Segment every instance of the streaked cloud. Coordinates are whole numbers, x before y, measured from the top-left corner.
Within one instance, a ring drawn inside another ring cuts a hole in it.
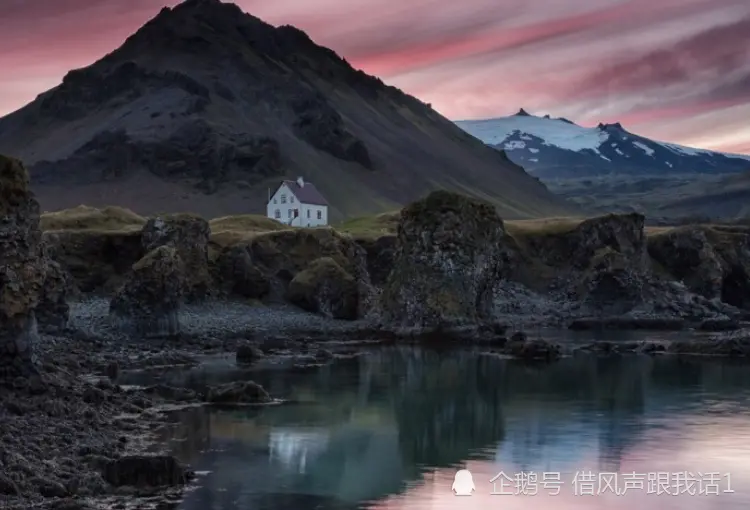
[[[522,107],[532,112],[563,116],[585,124],[619,120],[630,130],[659,139],[682,143],[704,143],[715,149],[750,151],[750,135],[746,123],[750,97],[750,1],[740,0],[466,0],[457,3],[444,0],[243,0],[237,2],[243,9],[273,24],[292,24],[308,32],[315,41],[331,48],[355,65],[423,99],[449,118],[477,118],[511,114]],[[0,70],[0,114],[16,109],[59,81],[68,69],[87,65],[114,48],[165,5],[174,5],[177,1],[121,0],[5,0],[0,28]]]

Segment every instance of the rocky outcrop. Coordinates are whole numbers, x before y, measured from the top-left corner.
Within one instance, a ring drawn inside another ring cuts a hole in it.
[[[397,245],[398,241],[397,236],[388,234],[375,238],[368,238],[356,239],[357,243],[364,249],[366,253],[367,267],[370,277],[372,285],[379,287],[384,285],[389,275],[394,263]]]
[[[676,228],[649,238],[648,251],[653,259],[674,278],[684,283],[688,289],[709,299],[718,299],[735,307],[750,309],[750,232],[743,228],[696,226],[685,226]]]
[[[338,319],[356,319],[358,315],[358,289],[356,280],[330,257],[324,257],[315,260],[304,270],[298,273],[290,282],[287,293],[287,297],[290,302],[306,310]]]
[[[250,299],[262,299],[269,295],[271,288],[270,278],[254,263],[249,245],[245,244],[228,246],[219,256],[217,262],[218,278],[225,292],[234,295]]]
[[[35,344],[38,340],[37,325],[35,310],[42,297],[47,270],[39,224],[39,206],[29,187],[29,175],[20,161],[0,155],[0,379],[29,375],[38,372]]]
[[[180,332],[179,313],[183,300],[184,281],[182,263],[174,247],[163,245],[150,252],[134,265],[127,279],[110,302],[110,314],[122,328],[130,333],[149,337],[174,335]]]
[[[398,243],[395,264],[382,291],[380,303],[384,321],[402,327],[434,328],[449,324],[478,324],[493,317],[493,287],[501,275],[507,255],[505,251],[506,234],[503,222],[490,204],[446,191],[437,191],[403,209],[398,227]]]
[[[159,216],[149,219],[141,232],[141,236],[144,252],[150,252],[158,247],[165,246],[173,246],[180,260],[180,270],[184,286],[184,297],[189,301],[200,301],[209,295],[212,283],[208,265],[208,245],[210,233],[210,228],[208,222],[202,218],[196,216],[184,214]]]
[[[220,277],[220,283],[223,288],[246,297],[277,299],[285,299],[288,295],[288,289],[291,282],[299,273],[307,269],[312,261],[325,257],[329,258],[354,279],[357,289],[358,317],[362,317],[369,310],[372,297],[372,288],[368,271],[366,253],[350,236],[342,234],[330,228],[282,230],[260,234],[247,241],[225,248],[218,256],[216,263]]]
[[[86,293],[111,292],[118,288],[134,263],[141,259],[145,253],[142,246],[140,232],[124,229],[103,231],[97,230],[61,230],[44,232],[44,239],[52,259],[59,263],[63,270],[71,276],[76,288],[80,291]]]

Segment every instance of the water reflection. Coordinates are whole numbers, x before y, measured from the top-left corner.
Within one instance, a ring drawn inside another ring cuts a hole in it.
[[[527,510],[539,506],[559,510],[570,508],[622,509],[637,504],[643,508],[738,509],[750,506],[750,464],[750,366],[712,360],[638,357],[612,358],[574,357],[549,366],[532,366],[472,352],[440,352],[412,349],[377,350],[359,359],[303,373],[261,371],[252,376],[278,396],[296,399],[298,404],[232,412],[196,410],[185,411],[175,434],[174,451],[197,469],[212,471],[202,480],[202,487],[189,494],[181,508],[188,510],[317,508],[322,509],[488,509],[490,505]],[[624,473],[694,473],[731,473],[731,493],[716,496],[647,494],[646,488],[619,495],[575,496],[573,480],[578,471],[620,472],[620,485]],[[539,491],[536,496],[493,496],[490,479],[502,471],[513,478],[518,472],[559,473],[564,485],[555,497]],[[473,497],[454,497],[450,491],[455,471],[464,468],[471,469],[477,489]]]

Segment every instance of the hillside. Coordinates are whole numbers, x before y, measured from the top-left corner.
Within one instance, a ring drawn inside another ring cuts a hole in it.
[[[87,68],[70,71],[58,86],[38,96],[33,102],[0,120],[0,152],[22,158],[30,168],[34,186],[43,209],[52,210],[86,204],[123,206],[142,214],[186,209],[207,217],[264,211],[268,190],[284,178],[302,177],[316,185],[331,203],[331,220],[389,210],[422,196],[435,187],[451,189],[489,200],[508,218],[569,214],[572,207],[498,152],[487,147],[418,100],[355,69],[329,49],[316,45],[306,34],[291,26],[274,27],[219,0],[188,0],[174,8],[166,8],[111,53]]]
[[[489,145],[505,151],[510,159],[522,166],[530,173],[543,179],[570,178],[584,178],[607,175],[646,177],[693,174],[720,174],[740,172],[750,169],[750,156],[721,153],[652,140],[629,132],[619,124],[600,124],[596,127],[585,128],[568,120],[534,116],[522,110],[517,115],[492,119],[473,121],[458,121],[457,125]]]

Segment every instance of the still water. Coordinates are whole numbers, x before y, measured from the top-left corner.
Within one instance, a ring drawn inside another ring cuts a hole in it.
[[[180,505],[180,510],[278,510],[333,509],[446,510],[503,508],[516,510],[619,509],[678,509],[697,510],[750,508],[750,365],[715,360],[638,356],[603,358],[576,356],[547,366],[533,366],[476,352],[434,351],[411,348],[376,349],[361,357],[303,371],[258,370],[251,376],[274,396],[295,400],[294,404],[234,411],[197,409],[182,412],[169,440],[175,454],[198,471],[208,471]],[[452,488],[457,470],[469,469],[474,489],[469,497],[453,495]],[[224,369],[213,368],[216,374],[205,372],[195,380],[211,379]],[[237,376],[226,371],[222,379]]]

